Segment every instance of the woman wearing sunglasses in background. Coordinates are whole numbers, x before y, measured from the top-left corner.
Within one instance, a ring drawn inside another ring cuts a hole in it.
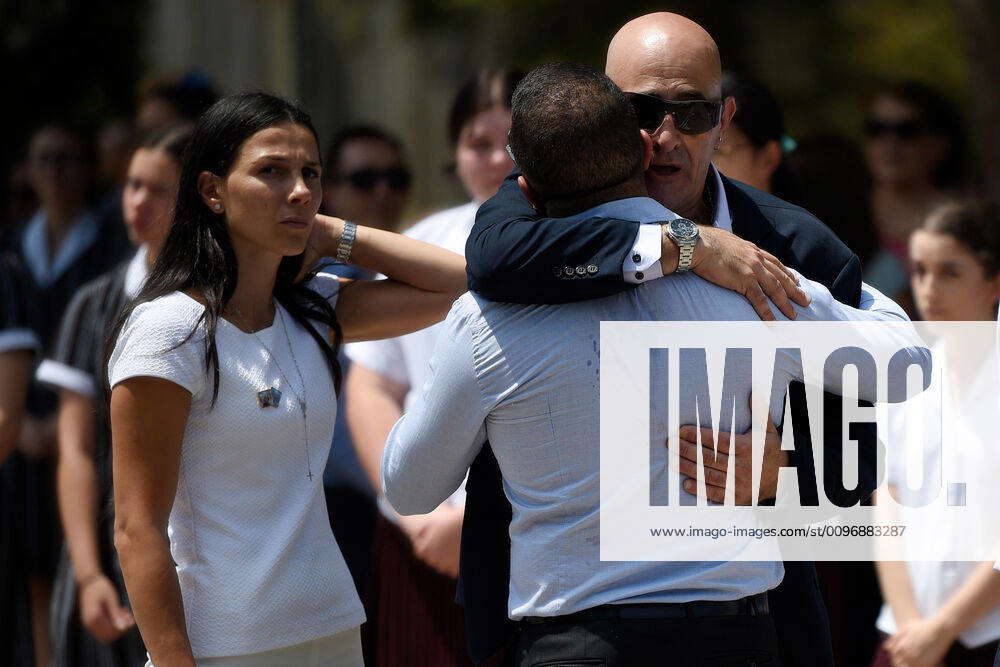
[[[877,252],[865,267],[865,280],[912,311],[911,302],[907,295],[907,244],[910,234],[926,217],[932,208],[951,197],[962,185],[968,170],[961,119],[957,111],[941,94],[925,85],[910,81],[901,81],[886,86],[873,97],[865,127],[866,139],[865,152],[872,179],[871,211],[879,239]]]
[[[326,167],[328,171],[323,178],[323,200],[321,211],[328,215],[353,221],[359,224],[389,231],[397,231],[410,193],[411,175],[406,163],[404,151],[400,140],[379,127],[370,125],[353,125],[341,129],[330,142],[326,154]]]
[[[370,665],[396,665],[405,657],[405,664],[415,667],[469,664],[461,608],[454,603],[464,505],[463,489],[429,515],[400,517],[382,500],[383,515],[376,528],[372,590],[368,600],[370,615]],[[483,70],[467,82],[458,92],[450,113],[448,130],[454,157],[454,171],[471,201],[428,217],[406,231],[406,235],[462,254],[480,204],[494,194],[513,165],[505,149],[511,122],[510,97],[522,74],[509,70]],[[346,382],[346,414],[359,458],[375,490],[380,490],[379,464],[388,433],[410,402],[416,398],[429,375],[429,361],[440,331],[436,326],[399,338],[348,345],[345,350],[352,363]]]

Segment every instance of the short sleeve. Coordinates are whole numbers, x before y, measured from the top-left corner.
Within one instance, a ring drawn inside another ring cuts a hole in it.
[[[352,343],[345,346],[344,351],[352,363],[362,366],[399,384],[410,386],[411,382],[407,370],[401,338],[390,339],[376,340]]]
[[[308,288],[314,291],[329,302],[334,309],[339,295],[340,283],[338,275],[323,271],[318,273],[305,284]]]
[[[64,314],[52,356],[43,360],[36,373],[36,378],[41,382],[60,389],[66,389],[93,398],[97,391],[95,377],[99,371],[98,364],[105,326],[98,303],[102,291],[108,288],[108,281],[100,280],[77,291]]]
[[[168,380],[188,390],[193,396],[199,394],[206,385],[207,378],[204,360],[204,334],[198,323],[202,308],[197,305],[197,310],[178,303],[178,299],[187,297],[173,295],[137,306],[121,330],[108,363],[108,376],[110,388],[132,377],[153,377]],[[195,325],[200,328],[192,335]]]
[[[27,293],[26,287],[18,278],[19,272],[13,264],[15,260],[9,257],[0,256],[0,353],[18,350],[37,350],[41,348],[37,337],[29,325]]]

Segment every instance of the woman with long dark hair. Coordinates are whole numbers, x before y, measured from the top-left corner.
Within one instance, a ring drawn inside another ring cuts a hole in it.
[[[140,290],[170,228],[179,179],[182,153],[193,130],[191,124],[176,124],[153,131],[142,138],[129,159],[119,204],[129,237],[139,249],[131,259],[79,289],[67,308],[53,354],[40,364],[36,377],[59,392],[57,490],[66,548],[56,577],[50,621],[53,649],[52,666],[64,667],[99,665],[103,667],[131,666],[144,661],[145,650],[125,598],[124,584],[112,544],[109,396],[102,378],[105,343],[120,311]]]
[[[320,477],[332,436],[340,372],[335,355],[340,342],[400,335],[440,320],[466,282],[462,257],[409,238],[319,215],[321,165],[317,138],[308,116],[292,104],[261,92],[226,97],[211,107],[197,124],[183,162],[173,226],[142,291],[125,315],[108,364],[111,404],[116,543],[134,615],[154,665],[358,664],[362,662],[358,629],[365,615],[330,528]],[[296,281],[314,256],[333,256],[386,275],[390,280],[352,283],[324,273]]]

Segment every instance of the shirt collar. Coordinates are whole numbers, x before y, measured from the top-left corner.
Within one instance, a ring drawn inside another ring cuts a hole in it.
[[[124,290],[125,294],[129,299],[133,299],[139,292],[143,286],[147,276],[147,268],[148,246],[142,245],[128,264],[124,279]]]
[[[716,209],[714,213],[713,224],[716,227],[727,231],[732,232],[732,219],[728,203],[725,187],[719,172],[712,164],[709,168],[709,177],[714,178],[715,186],[715,193]]]
[[[99,223],[97,219],[92,213],[85,211],[79,215],[66,235],[56,255],[50,263],[50,255],[48,247],[47,220],[43,211],[39,210],[27,223],[22,239],[22,252],[29,270],[38,286],[46,288],[56,281],[97,239]]]
[[[603,203],[570,217],[571,220],[595,217],[606,218],[613,218],[644,223],[669,221],[680,217],[650,197],[632,197]]]
[[[632,197],[603,203],[574,216],[569,219],[583,219],[591,217],[615,218],[640,222],[661,222],[673,220],[681,216],[648,197]],[[720,174],[714,166],[710,166],[708,177],[714,179],[716,208],[714,214],[713,225],[718,228],[732,232],[732,219],[725,188]]]

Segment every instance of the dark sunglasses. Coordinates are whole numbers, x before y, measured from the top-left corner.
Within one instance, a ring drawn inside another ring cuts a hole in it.
[[[356,189],[368,192],[372,191],[380,181],[385,182],[391,190],[404,191],[410,187],[411,181],[411,173],[403,167],[394,167],[385,169],[376,169],[372,168],[360,169],[341,176],[339,180],[348,182]]]
[[[697,100],[686,100],[678,101],[664,100],[656,96],[640,93],[625,93],[635,112],[639,127],[651,133],[658,129],[668,114],[672,115],[676,129],[683,134],[694,135],[705,133],[719,124],[723,105],[721,101]]]
[[[929,132],[927,125],[921,121],[916,120],[893,121],[876,119],[872,118],[867,120],[865,124],[865,132],[868,137],[879,137],[891,134],[901,140],[911,140],[919,137]]]

